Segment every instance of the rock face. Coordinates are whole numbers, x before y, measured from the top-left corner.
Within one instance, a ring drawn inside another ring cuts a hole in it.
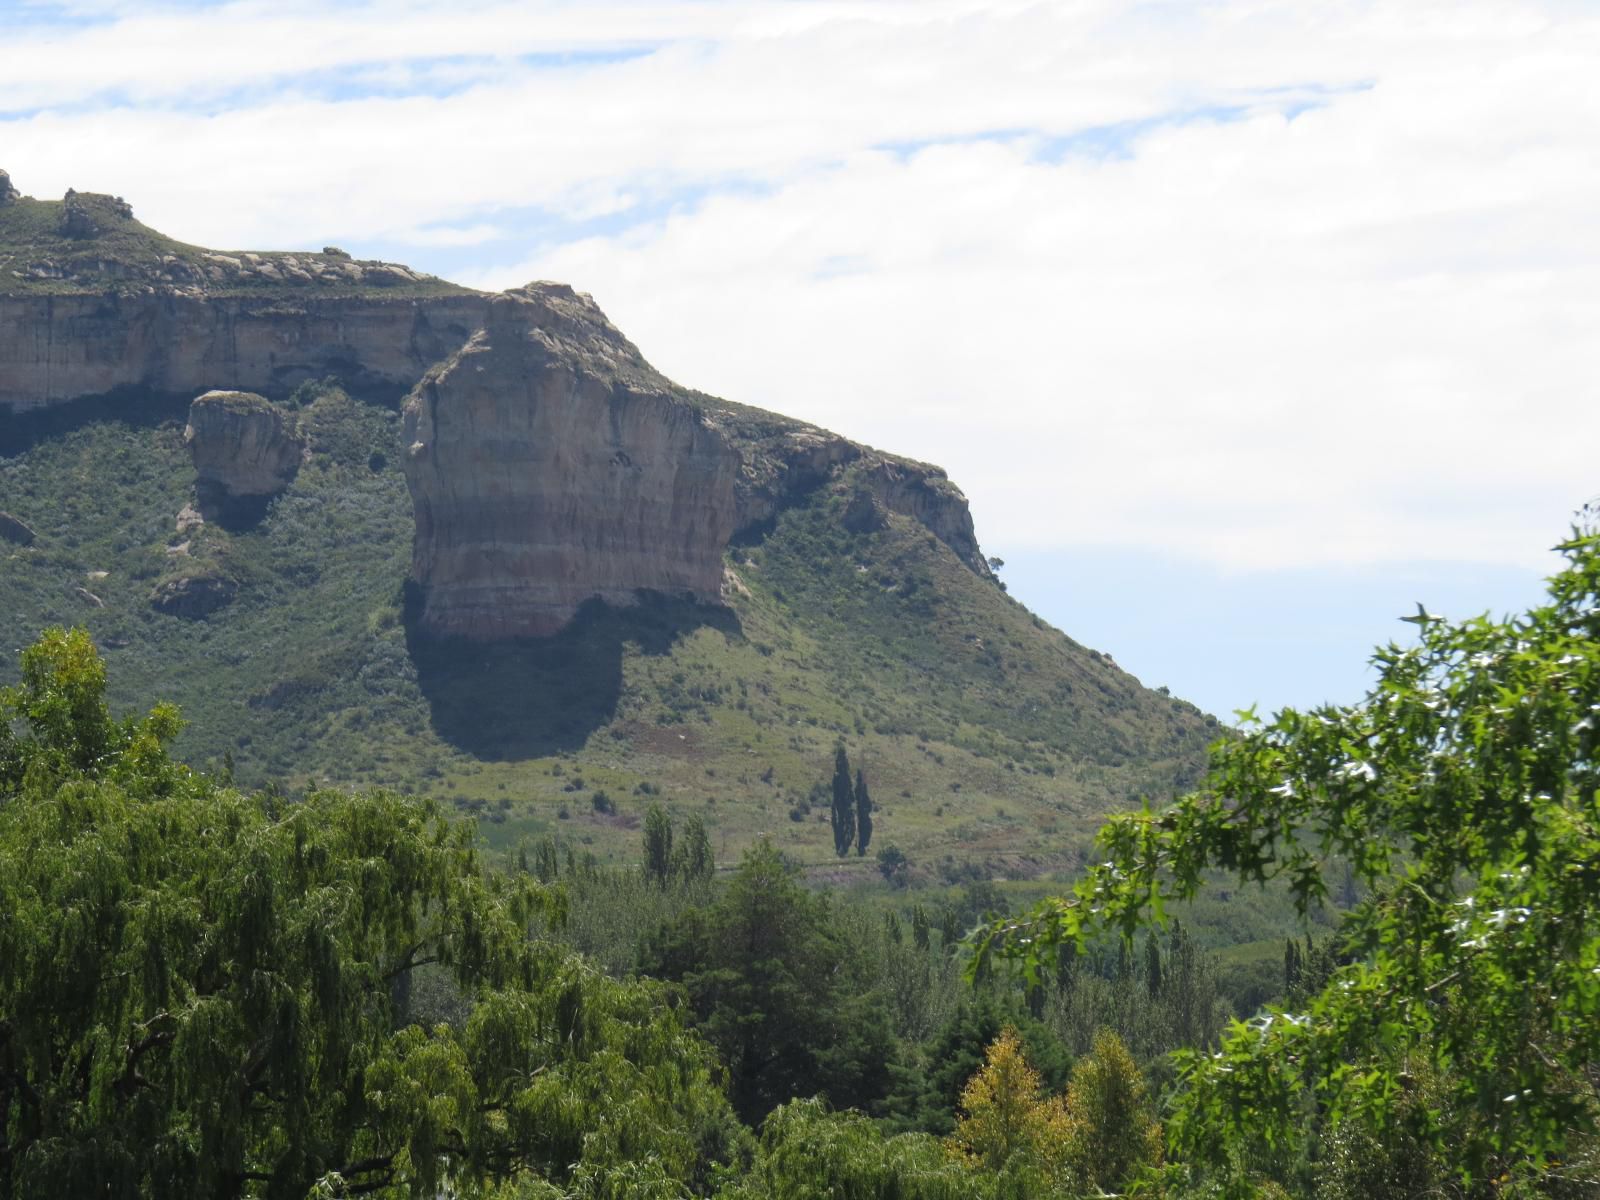
[[[237,502],[265,501],[285,489],[298,472],[307,444],[288,414],[265,398],[252,393],[232,391],[209,391],[192,402],[184,437],[195,465],[197,496],[202,514],[219,513]]]
[[[211,296],[174,290],[132,294],[0,296],[0,411],[22,412],[131,387],[182,396],[224,386],[282,396],[302,382],[335,373],[354,389],[400,395],[481,325],[487,298],[476,295],[419,298],[290,296]]]
[[[731,539],[758,540],[782,511],[827,488],[847,498],[840,517],[857,536],[877,535],[896,519],[920,522],[979,576],[989,577],[963,496],[938,468],[887,455],[810,425],[688,391],[655,372],[591,301],[560,284],[536,284],[491,298],[394,264],[353,260],[345,251],[220,253],[177,242],[141,225],[120,197],[71,190],[58,202],[19,197],[0,171],[0,435],[11,417],[89,397],[137,406],[145,396],[194,397],[187,433],[197,472],[197,510],[179,516],[180,538],[214,520],[228,528],[249,525],[293,478],[304,448],[286,415],[262,396],[282,398],[301,382],[333,375],[365,402],[407,395],[405,470],[416,515],[412,574],[421,594],[421,625],[434,633],[486,639],[553,634],[590,598],[627,605],[643,590],[719,603]],[[160,611],[202,616],[234,598],[237,581],[197,565],[150,595]],[[173,560],[191,557],[186,543],[169,548]]]
[[[92,193],[78,193],[70,188],[65,194],[58,223],[58,232],[63,237],[76,240],[86,240],[100,236],[110,224],[133,219],[132,208],[122,198]]]
[[[32,545],[36,536],[35,531],[21,519],[8,512],[0,511],[0,539],[24,546]]]
[[[561,629],[588,598],[629,605],[642,589],[718,603],[723,575],[722,554],[736,526],[735,484],[741,466],[738,453],[701,411],[652,370],[590,300],[561,285],[538,284],[494,298],[484,328],[418,384],[405,409],[406,473],[416,516],[413,577],[422,590],[422,627],[436,634],[489,638],[547,635]]]

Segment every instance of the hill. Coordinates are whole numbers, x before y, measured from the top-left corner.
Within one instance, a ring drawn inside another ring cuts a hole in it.
[[[376,263],[346,274],[340,254],[225,254],[218,278],[179,279],[219,258],[144,229],[110,197],[76,201],[11,199],[0,217],[0,506],[18,525],[0,545],[0,607],[12,649],[52,623],[85,625],[105,652],[122,703],[157,693],[181,704],[189,721],[178,750],[252,784],[383,784],[443,797],[478,816],[493,846],[553,833],[601,859],[634,856],[641,813],[654,800],[703,815],[724,862],[761,832],[818,869],[866,869],[835,860],[825,804],[816,803],[839,741],[868,774],[879,809],[873,848],[897,844],[919,869],[948,878],[1074,863],[1103,815],[1145,794],[1163,798],[1196,778],[1218,725],[1187,703],[1143,688],[1109,659],[1049,627],[1006,594],[983,560],[961,494],[939,471],[782,417],[687,390],[660,377],[587,298],[555,284],[490,297]],[[213,387],[262,393],[222,416],[220,475],[202,459],[211,435],[190,402]],[[285,480],[242,485],[241,455],[275,437]],[[88,211],[99,232],[73,235],[71,212]],[[56,278],[29,275],[40,261],[61,268]]]

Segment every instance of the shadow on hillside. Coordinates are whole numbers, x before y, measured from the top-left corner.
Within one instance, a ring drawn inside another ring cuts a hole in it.
[[[0,458],[19,455],[42,442],[63,436],[84,425],[102,422],[119,422],[134,428],[155,427],[170,421],[182,422],[186,417],[192,397],[157,392],[137,387],[124,387],[99,396],[78,399],[20,413],[0,409]]]
[[[568,628],[551,637],[482,642],[433,636],[420,629],[416,618],[420,609],[414,589],[409,589],[406,610],[407,643],[437,736],[461,750],[488,761],[528,759],[580,748],[592,733],[613,720],[621,693],[623,651],[630,642],[646,655],[666,655],[678,639],[705,626],[734,637],[742,632],[732,611],[642,592],[637,606],[616,609],[595,601],[586,603]]]

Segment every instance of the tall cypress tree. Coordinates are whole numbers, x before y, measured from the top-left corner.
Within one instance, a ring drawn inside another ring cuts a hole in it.
[[[856,809],[857,851],[859,856],[865,856],[872,836],[873,826],[871,815],[873,807],[863,772],[857,769],[854,787]]]
[[[837,853],[841,858],[847,856],[855,839],[856,823],[854,790],[852,786],[850,768],[845,748],[841,743],[836,749],[835,765],[832,783],[832,797],[831,822]]]

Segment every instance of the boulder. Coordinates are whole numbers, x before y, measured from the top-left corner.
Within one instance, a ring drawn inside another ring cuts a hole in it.
[[[20,198],[20,194],[11,181],[9,174],[5,170],[0,170],[0,208],[13,203]]]
[[[157,585],[150,594],[149,602],[153,608],[160,612],[186,619],[201,619],[231,602],[237,594],[238,584],[229,577],[221,574],[205,573],[171,578]]]
[[[249,392],[211,391],[197,398],[191,405],[184,439],[190,450],[197,475],[196,488],[200,514],[226,521],[246,509],[259,509],[290,484],[299,470],[307,445],[291,415],[263,397]]]

